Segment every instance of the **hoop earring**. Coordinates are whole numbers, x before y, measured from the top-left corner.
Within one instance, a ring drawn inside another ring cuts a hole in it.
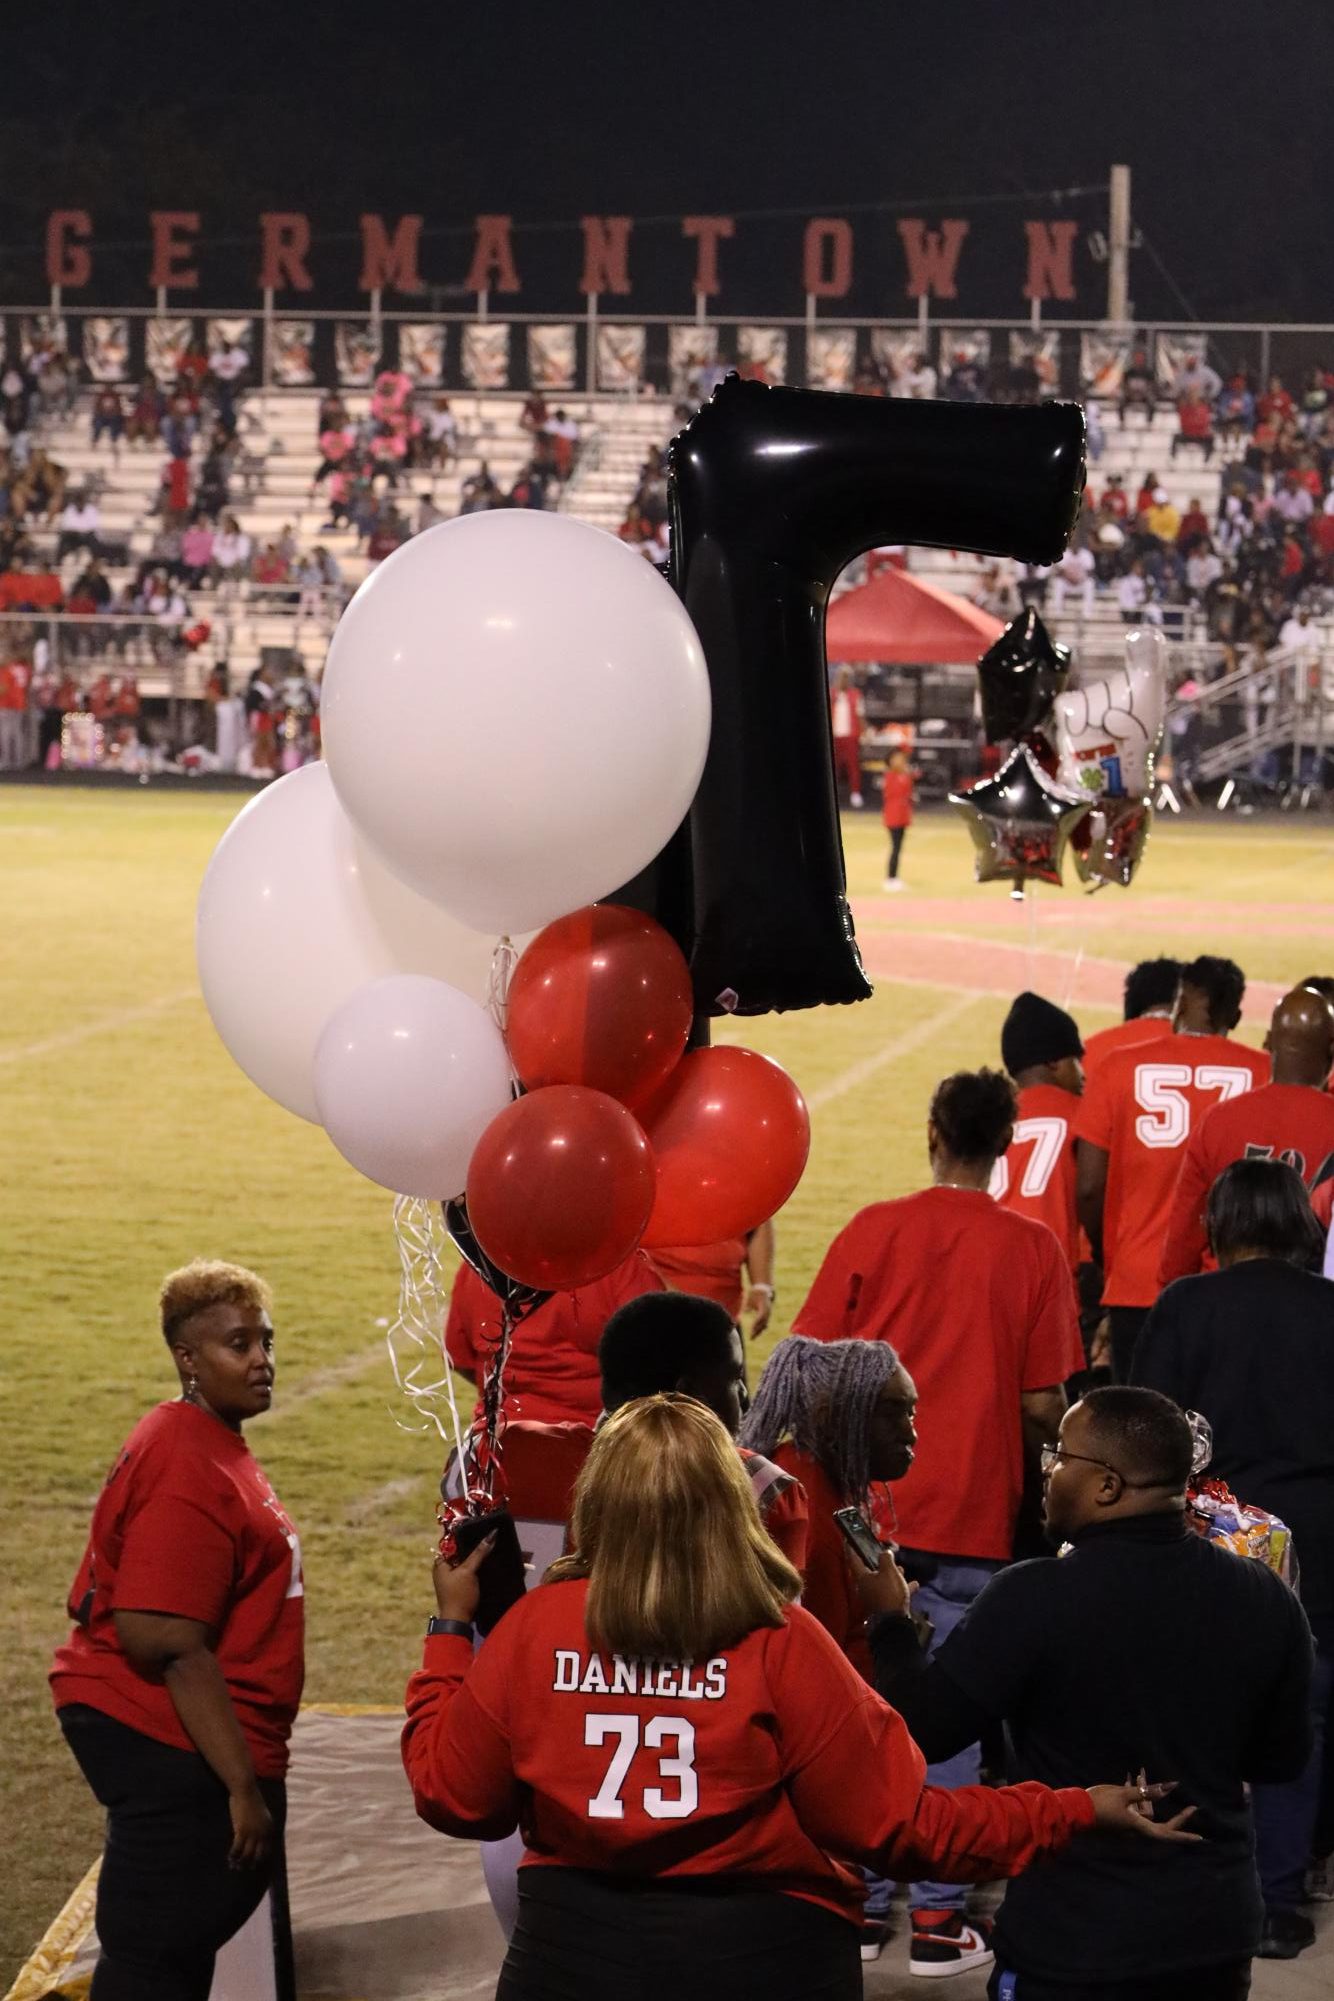
[[[199,1385],[197,1376],[192,1372],[187,1379],[184,1393],[187,1400],[193,1400],[197,1397]]]

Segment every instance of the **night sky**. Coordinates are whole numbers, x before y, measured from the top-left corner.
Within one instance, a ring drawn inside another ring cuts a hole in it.
[[[476,212],[512,212],[526,308],[577,311],[582,212],[634,214],[631,310],[688,310],[694,251],[679,238],[682,213],[734,213],[739,234],[724,250],[722,312],[800,313],[801,225],[808,214],[847,215],[857,229],[855,309],[869,314],[907,311],[893,211],[969,217],[973,231],[960,268],[960,311],[1021,315],[1022,218],[1070,214],[1087,230],[1105,225],[1105,198],[1009,200],[1024,193],[1103,184],[1113,159],[1135,171],[1135,218],[1148,240],[1132,262],[1132,297],[1141,316],[1334,319],[1334,6],[1323,0],[1052,4],[1047,0],[965,0],[941,7],[752,0],[752,4],[480,5],[160,7],[129,8],[30,8],[7,30],[0,86],[0,283],[10,304],[42,297],[45,216],[52,207],[87,207],[96,225],[93,301],[145,304],[149,208],[200,209],[204,218],[202,304],[253,301],[260,209],[306,209],[317,229],[315,306],[355,306],[358,214],[424,213],[423,276],[446,289],[466,271]],[[1101,312],[1106,278],[1080,247],[1078,314]],[[791,208],[796,219],[749,222],[750,213]]]

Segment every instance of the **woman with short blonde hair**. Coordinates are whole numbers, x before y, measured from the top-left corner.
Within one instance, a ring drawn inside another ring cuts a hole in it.
[[[158,1297],[161,1326],[182,1391],[141,1418],[118,1455],[95,1507],[87,1549],[68,1602],[74,1630],[55,1656],[50,1678],[59,1722],[90,1787],[107,1812],[107,1844],[99,1878],[96,1922],[101,1955],[92,1986],[93,2001],[208,2001],[216,1952],[243,1926],[266,1892],[283,1826],[288,1740],[303,1684],[303,1586],[298,1535],[242,1437],[242,1425],[271,1407],[274,1371],[271,1295],[264,1280],[240,1265],[201,1258],[167,1276]]]
[[[576,1487],[571,1550],[500,1622],[475,1657],[471,1623],[488,1542],[454,1566],[438,1558],[423,1667],[408,1686],[403,1755],[419,1814],[445,1834],[496,1839],[521,1826],[527,1848],[519,1874],[519,1916],[497,1992],[500,2001],[619,2001],[764,1995],[766,2001],[850,2001],[861,1993],[859,1863],[908,1876],[929,1865],[963,1880],[1009,1875],[1095,1821],[1151,1833],[1137,1788],[1054,1791],[1034,1786],[939,1793],[924,1785],[924,1761],[897,1714],[856,1674],[820,1624],[793,1602],[800,1578],[765,1535],[736,1446],[713,1412],[685,1397],[661,1394],[624,1405],[601,1427]]]

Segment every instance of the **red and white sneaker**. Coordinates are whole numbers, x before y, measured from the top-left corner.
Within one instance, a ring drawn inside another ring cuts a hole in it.
[[[927,1978],[947,1978],[971,1969],[989,1967],[993,1961],[990,1920],[972,1918],[961,1910],[914,1909],[912,1913],[912,1934],[909,1971],[912,1975]]]

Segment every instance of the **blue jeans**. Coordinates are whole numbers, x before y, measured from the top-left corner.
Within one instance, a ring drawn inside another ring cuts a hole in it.
[[[1304,1873],[1310,1858],[1321,1793],[1322,1764],[1328,1738],[1334,1729],[1334,1653],[1318,1645],[1312,1674],[1311,1699],[1314,1745],[1304,1773],[1291,1783],[1273,1785],[1261,1784],[1252,1787],[1252,1813],[1255,1830],[1257,1867],[1266,1911],[1291,1910],[1303,1901]]]
[[[996,1571],[1002,1567],[999,1561],[974,1559],[959,1561],[941,1561],[932,1580],[920,1584],[914,1598],[914,1610],[927,1616],[934,1628],[929,1652],[933,1655],[954,1630]],[[949,1790],[979,1783],[981,1761],[980,1748],[976,1743],[952,1757],[927,1767],[927,1783]],[[962,1910],[966,1904],[967,1886],[915,1881],[910,1887],[909,1903],[913,1909]],[[887,1917],[894,1887],[891,1882],[868,1875],[865,1916],[872,1921]]]

